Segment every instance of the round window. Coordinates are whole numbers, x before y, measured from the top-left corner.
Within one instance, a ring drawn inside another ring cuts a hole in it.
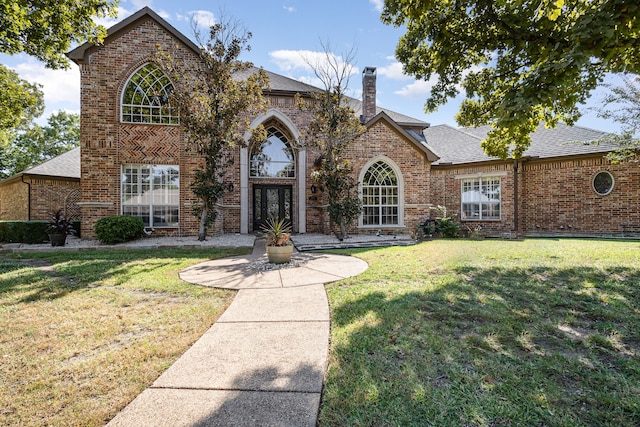
[[[606,195],[610,193],[613,189],[614,185],[614,179],[611,173],[603,171],[596,174],[593,179],[593,187],[596,193],[600,195]]]

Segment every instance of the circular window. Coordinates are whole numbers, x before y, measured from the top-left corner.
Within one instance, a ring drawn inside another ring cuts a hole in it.
[[[606,195],[610,193],[613,189],[614,185],[614,179],[612,174],[605,171],[603,171],[596,174],[593,179],[593,187],[596,193],[600,195]]]

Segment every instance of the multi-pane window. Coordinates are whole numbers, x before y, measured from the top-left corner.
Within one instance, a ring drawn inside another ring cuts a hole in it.
[[[369,167],[364,176],[362,184],[362,201],[363,205],[362,226],[378,226],[399,225],[399,195],[398,178],[395,172],[390,165],[382,161],[378,161]]]
[[[168,102],[173,87],[167,76],[156,65],[149,63],[138,69],[130,78],[125,87],[122,97],[121,109],[122,111],[122,122],[133,123],[174,124],[179,124],[179,119],[177,113]]]
[[[177,227],[179,223],[179,166],[159,165],[138,165],[128,164],[122,166],[122,214],[142,218],[145,227]]]
[[[261,143],[255,145],[252,149],[250,159],[250,177],[256,177],[283,178],[291,178],[295,177],[295,159],[287,137],[279,130],[275,127],[269,127],[267,130],[267,139]]]
[[[499,177],[480,177],[462,180],[462,220],[493,220],[500,219],[501,215],[501,198],[500,194],[501,190],[500,184],[501,182]]]

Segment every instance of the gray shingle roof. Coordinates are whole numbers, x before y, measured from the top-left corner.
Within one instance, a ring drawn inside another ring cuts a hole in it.
[[[568,126],[560,122],[555,129],[546,129],[542,123],[531,136],[531,145],[524,155],[541,158],[548,158],[610,152],[616,147],[609,144],[594,145],[589,143],[603,137],[607,133],[579,126]],[[489,125],[476,128],[456,128],[446,125],[439,125],[425,129],[424,133],[427,143],[440,158],[436,165],[470,163],[497,160],[497,158],[487,156],[480,146],[480,142],[485,139],[490,129]]]
[[[22,174],[50,176],[69,178],[80,178],[80,148],[78,147],[22,172]]]

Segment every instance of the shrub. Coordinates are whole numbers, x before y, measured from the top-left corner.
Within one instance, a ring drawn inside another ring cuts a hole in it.
[[[49,240],[47,232],[47,222],[43,221],[6,221],[4,222],[0,222],[0,242],[13,243],[17,243],[36,244],[48,242]]]
[[[445,206],[438,205],[437,207],[433,207],[430,209],[438,211],[438,216],[435,221],[435,232],[443,237],[458,237],[460,233],[460,225],[455,219],[455,215],[450,214],[447,210]]]
[[[94,229],[97,239],[106,244],[113,244],[125,242],[139,238],[144,235],[144,225],[141,218],[129,216],[112,216],[102,218],[97,221]]]

